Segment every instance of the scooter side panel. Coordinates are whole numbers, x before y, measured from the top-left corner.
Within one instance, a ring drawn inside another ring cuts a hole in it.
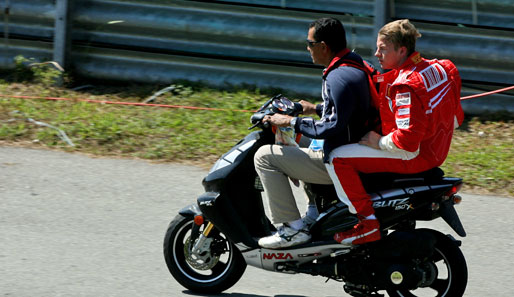
[[[297,273],[286,269],[285,264],[286,262],[298,265],[311,262],[317,259],[329,257],[335,252],[342,253],[346,253],[350,251],[349,247],[342,246],[341,244],[328,244],[326,245],[314,245],[303,247],[284,249],[279,250],[273,249],[265,249],[263,248],[250,250],[242,253],[248,265],[271,271],[276,271],[288,273]]]

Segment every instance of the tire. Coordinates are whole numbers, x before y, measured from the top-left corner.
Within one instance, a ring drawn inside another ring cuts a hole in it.
[[[468,275],[467,274],[467,267],[465,259],[459,247],[447,236],[437,231],[425,229],[435,235],[437,241],[435,247],[435,251],[430,262],[436,265],[437,277],[432,283],[425,287],[414,290],[387,290],[389,296],[393,297],[402,296],[400,297],[423,296],[452,297],[458,297],[463,296],[466,288]]]
[[[207,254],[201,255],[202,259],[199,260],[196,256],[189,253],[191,244],[190,242],[191,230],[193,223],[193,217],[185,217],[181,215],[177,215],[169,225],[164,240],[164,257],[168,268],[173,277],[184,287],[194,292],[204,294],[217,294],[231,287],[240,279],[244,272],[247,265],[239,250],[222,234],[213,229],[211,233],[214,237]],[[213,253],[212,247],[218,250],[219,255]]]

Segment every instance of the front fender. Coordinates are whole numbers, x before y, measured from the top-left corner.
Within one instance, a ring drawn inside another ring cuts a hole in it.
[[[197,204],[192,204],[182,208],[179,212],[179,214],[185,217],[194,217],[198,215],[203,215],[200,209]]]

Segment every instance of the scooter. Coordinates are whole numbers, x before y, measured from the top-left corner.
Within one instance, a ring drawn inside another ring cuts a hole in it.
[[[323,277],[344,283],[344,291],[353,296],[383,296],[383,290],[390,296],[463,296],[467,283],[467,265],[460,248],[461,242],[436,230],[416,228],[416,221],[429,221],[441,218],[461,237],[467,236],[454,207],[462,198],[457,194],[462,185],[462,178],[444,177],[444,172],[439,168],[412,175],[385,173],[361,175],[366,191],[371,194],[374,208],[381,227],[382,240],[361,245],[344,246],[333,239],[335,233],[350,229],[359,221],[338,198],[333,185],[310,185],[310,194],[315,196],[320,215],[310,229],[312,240],[307,243],[283,249],[265,249],[258,245],[259,238],[270,235],[276,230],[266,215],[261,196],[263,190],[253,164],[254,153],[262,146],[275,143],[275,137],[268,123],[263,122],[264,116],[276,113],[299,115],[302,109],[300,103],[294,103],[279,94],[269,100],[251,116],[252,129],[258,127],[260,131],[251,132],[217,161],[202,182],[206,192],[197,198],[197,203],[184,207],[169,224],[164,240],[164,256],[168,269],[177,282],[193,292],[206,295],[219,293],[231,287],[240,279],[248,265],[270,271],[294,274],[300,273]]]

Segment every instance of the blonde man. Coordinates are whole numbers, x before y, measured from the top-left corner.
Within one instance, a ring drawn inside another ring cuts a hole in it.
[[[370,195],[365,191],[358,173],[389,172],[408,174],[419,173],[441,165],[446,158],[449,150],[454,128],[462,123],[463,114],[460,102],[461,79],[455,66],[450,60],[428,60],[423,58],[415,50],[416,39],[422,36],[409,20],[399,20],[387,24],[378,31],[376,56],[383,69],[391,71],[375,78],[380,85],[379,99],[381,122],[381,134],[372,131],[366,134],[358,144],[344,145],[332,151],[329,158],[328,171],[335,185],[339,198],[349,206],[350,211],[359,217],[359,223],[351,230],[334,235],[335,240],[343,244],[361,244],[378,240],[381,236],[379,220],[375,217]]]

